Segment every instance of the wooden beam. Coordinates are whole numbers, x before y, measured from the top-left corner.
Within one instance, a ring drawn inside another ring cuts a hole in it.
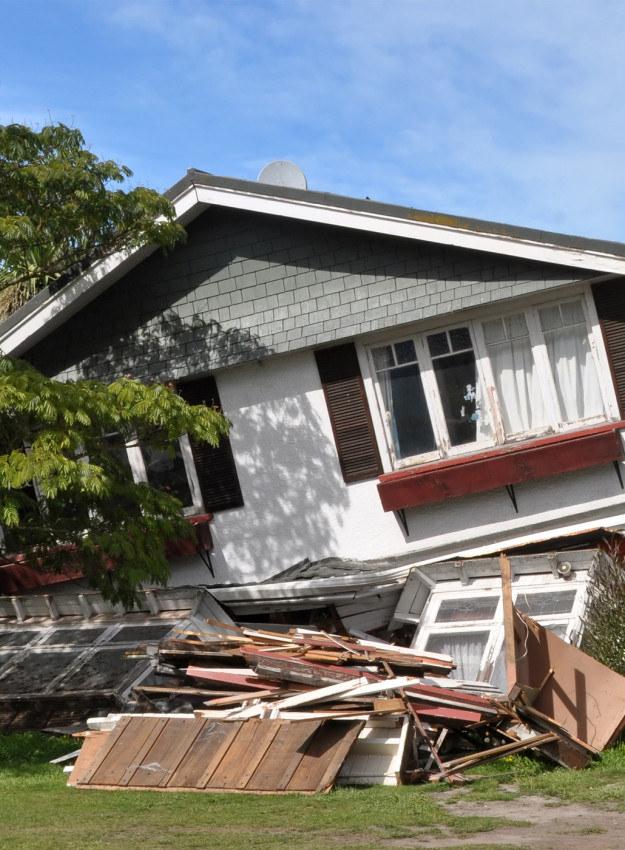
[[[505,662],[507,689],[508,695],[513,689],[517,680],[517,675],[514,632],[514,610],[512,596],[512,574],[510,561],[505,554],[501,552],[500,559],[500,566],[501,572],[504,634]]]

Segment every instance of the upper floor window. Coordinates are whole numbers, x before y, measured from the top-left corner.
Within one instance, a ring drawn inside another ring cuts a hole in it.
[[[190,516],[202,514],[204,509],[201,491],[188,436],[183,434],[175,443],[172,452],[163,451],[153,447],[130,444],[126,447],[133,476],[136,481],[145,481],[157,488],[168,492],[182,502],[185,515]]]
[[[591,424],[605,418],[608,405],[601,388],[597,360],[584,301],[581,297],[572,300],[533,308],[482,321],[475,320],[443,331],[413,335],[371,349],[378,401],[383,412],[391,454],[396,464],[446,457],[516,439],[554,433],[581,423]]]

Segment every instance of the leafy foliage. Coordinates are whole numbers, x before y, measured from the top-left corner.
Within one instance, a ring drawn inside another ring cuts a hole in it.
[[[625,675],[625,560],[616,545],[608,554],[603,554],[595,564],[589,589],[589,597],[584,620],[584,631],[582,645],[583,650],[622,675]]]
[[[170,247],[183,237],[184,230],[175,223],[173,206],[155,191],[142,187],[124,191],[109,186],[122,183],[133,174],[128,168],[109,160],[102,161],[87,149],[81,132],[61,124],[45,126],[39,132],[18,124],[0,126],[0,317],[8,315],[52,280],[62,284],[83,271],[95,261],[116,251],[148,243]]]
[[[4,554],[21,553],[29,565],[51,573],[78,571],[108,599],[132,606],[136,586],[142,582],[165,584],[169,572],[164,542],[182,538],[191,533],[180,502],[171,494],[145,483],[135,483],[124,461],[124,444],[131,440],[173,453],[177,437],[186,432],[197,441],[217,445],[230,426],[219,409],[188,405],[171,386],[157,383],[148,386],[126,376],[108,385],[95,381],[59,382],[44,376],[28,363],[4,357],[0,359],[0,524],[4,529]]]

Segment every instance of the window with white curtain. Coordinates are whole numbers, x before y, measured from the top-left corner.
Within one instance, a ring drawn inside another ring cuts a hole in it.
[[[391,456],[396,465],[447,457],[524,438],[552,434],[583,424],[605,421],[607,407],[598,377],[598,366],[584,299],[580,296],[570,300],[522,310],[483,320],[476,320],[431,333],[409,335],[370,349],[378,402],[383,415]]]
[[[435,584],[412,645],[415,650],[442,653],[453,656],[456,666],[449,677],[465,680],[490,682],[502,690],[506,687],[503,651],[504,631],[500,578],[474,579],[469,586],[461,586],[459,581],[440,581]],[[551,574],[527,574],[516,579],[512,589],[514,606],[569,642],[576,643],[581,633],[583,611],[588,575],[587,570],[576,570],[573,579],[554,578]]]

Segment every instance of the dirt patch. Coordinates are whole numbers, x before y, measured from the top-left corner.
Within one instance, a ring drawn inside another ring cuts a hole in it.
[[[395,846],[432,848],[445,848],[506,845],[521,848],[530,847],[537,850],[622,850],[625,831],[625,813],[579,804],[561,804],[554,800],[540,797],[518,797],[507,801],[473,802],[462,799],[462,792],[451,791],[436,800],[447,806],[454,815],[465,816],[497,817],[526,822],[524,827],[504,824],[491,830],[460,837],[444,827],[431,836],[421,834],[418,838],[395,842]]]

